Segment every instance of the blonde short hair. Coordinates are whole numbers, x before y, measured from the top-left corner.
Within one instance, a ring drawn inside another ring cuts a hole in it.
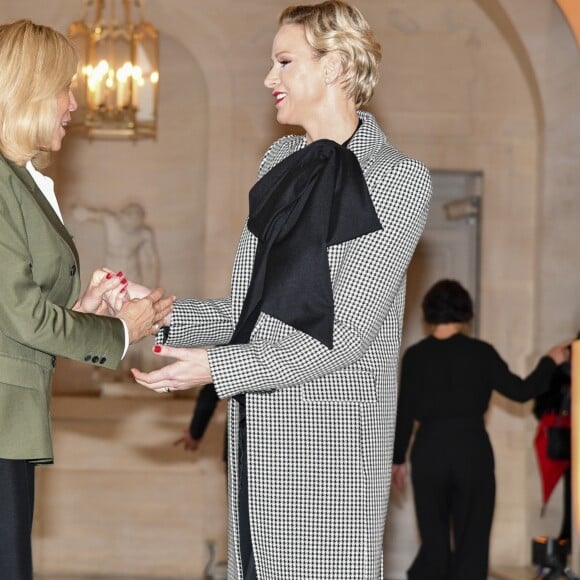
[[[28,20],[20,20],[13,23],[0,25],[0,152],[16,164],[23,165],[32,159],[39,168],[48,163],[49,149],[53,136],[56,111],[56,98],[59,92],[68,87],[77,69],[77,56],[75,50],[66,37],[49,27],[35,24]]]
[[[371,98],[378,80],[378,68],[381,58],[381,48],[368,24],[358,9],[340,0],[328,0],[314,5],[297,5],[287,7],[279,17],[279,25],[296,24],[304,26],[307,41],[318,57],[333,52],[339,53],[343,71],[341,82],[348,98],[353,98],[357,108],[367,103]]]

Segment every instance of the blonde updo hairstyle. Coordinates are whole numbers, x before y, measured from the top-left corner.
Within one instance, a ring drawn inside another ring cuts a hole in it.
[[[339,54],[342,67],[342,76],[340,81],[347,97],[353,99],[357,108],[367,103],[371,98],[378,80],[378,68],[381,58],[381,48],[368,24],[358,9],[340,0],[329,0],[315,5],[297,5],[287,7],[279,17],[279,25],[299,24],[304,27],[306,39],[318,58],[330,53],[335,52]]]
[[[67,88],[77,70],[77,56],[74,48],[64,35],[48,27],[35,24],[28,20],[20,20],[13,23],[0,25],[0,153],[18,165],[23,165],[31,159],[39,169],[49,162],[49,150],[54,133],[58,93]]]

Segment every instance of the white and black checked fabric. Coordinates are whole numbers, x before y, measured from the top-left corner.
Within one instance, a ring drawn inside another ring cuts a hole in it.
[[[430,172],[419,162],[405,156],[389,143],[371,114],[360,112],[362,124],[348,145],[358,158],[383,229],[328,249],[335,310],[334,345],[331,350],[307,335],[261,312],[248,344],[211,347],[208,352],[216,392],[224,399],[245,392],[248,446],[249,502],[254,554],[259,580],[374,580],[382,578],[382,539],[389,492],[396,409],[397,369],[404,304],[406,270],[426,221],[431,191]],[[250,279],[257,239],[244,227],[234,264],[231,298],[213,301],[177,300],[167,344],[182,346],[227,344],[240,312]],[[230,453],[229,580],[241,579],[237,531],[237,403],[231,400],[229,411]],[[306,145],[305,137],[288,136],[273,143],[260,165],[260,177],[286,157]]]

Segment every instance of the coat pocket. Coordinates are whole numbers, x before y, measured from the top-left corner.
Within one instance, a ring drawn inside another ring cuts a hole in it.
[[[45,368],[31,361],[3,355],[0,355],[0,384],[19,386],[36,390],[45,391],[50,383],[53,369]]]
[[[377,401],[377,383],[374,376],[360,369],[347,368],[311,382],[301,385],[301,395],[304,400],[309,401],[334,401],[341,402],[364,403],[364,402],[373,403]]]
[[[51,425],[49,409],[50,391],[50,382],[53,368],[46,368],[29,360],[0,355],[0,424],[2,428],[2,436],[0,440],[0,457],[12,459],[25,459],[37,462],[51,462],[53,454],[51,440]]]

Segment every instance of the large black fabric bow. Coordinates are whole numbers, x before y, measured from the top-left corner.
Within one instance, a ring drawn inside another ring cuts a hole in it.
[[[254,261],[251,281],[231,344],[247,343],[260,312],[264,312],[313,337],[329,348],[333,348],[334,306],[327,252],[327,247],[382,229],[356,156],[347,148],[329,140],[319,140],[287,157],[259,180],[251,190],[249,196],[250,210],[248,228],[259,240]]]

